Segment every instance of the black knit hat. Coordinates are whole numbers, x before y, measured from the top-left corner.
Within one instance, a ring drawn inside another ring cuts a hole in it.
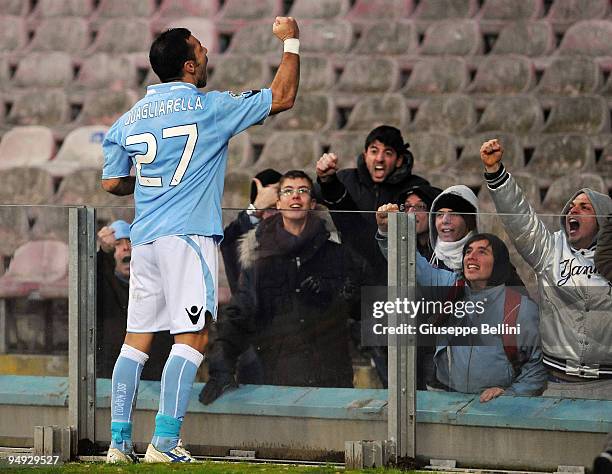
[[[277,171],[273,169],[269,168],[262,171],[256,174],[255,176],[261,183],[264,187],[269,185],[274,184],[279,182],[282,175]],[[254,181],[251,182],[250,197],[250,202],[254,204],[257,194],[257,187]]]
[[[426,204],[428,209],[431,209],[432,204],[436,197],[441,194],[442,190],[436,187],[428,185],[417,185],[410,188],[400,194],[398,201],[398,205],[404,204],[408,196],[415,194]]]

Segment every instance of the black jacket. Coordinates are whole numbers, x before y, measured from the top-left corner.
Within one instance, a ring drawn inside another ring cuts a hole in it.
[[[279,214],[261,222],[258,227],[247,234],[241,245],[242,272],[238,291],[220,315],[217,336],[212,347],[209,361],[211,373],[219,369],[233,372],[238,355],[252,342],[262,363],[265,384],[299,386],[330,387],[352,387],[352,363],[349,351],[349,317],[359,318],[359,290],[367,272],[365,262],[346,247],[331,239],[322,219],[311,215],[302,234],[297,238],[287,233],[282,226],[282,216]]]
[[[232,294],[236,292],[238,288],[238,283],[240,272],[240,266],[238,252],[239,239],[250,230],[256,227],[251,221],[246,211],[241,211],[233,221],[225,227],[223,240],[220,245],[226,275]]]
[[[343,242],[347,242],[356,251],[365,258],[372,267],[377,277],[377,283],[384,286],[387,281],[387,264],[378,247],[375,237],[377,230],[375,212],[381,205],[389,203],[397,203],[400,196],[413,186],[429,184],[425,179],[411,173],[411,165],[406,162],[392,173],[383,183],[373,183],[362,154],[356,158],[358,167],[337,171],[335,179],[325,183],[318,180],[315,189],[315,196],[332,211],[337,210],[370,211],[358,213],[332,213],[334,223],[340,232]]]
[[[96,377],[111,378],[115,363],[118,357],[126,335],[128,301],[129,295],[129,284],[117,278],[114,271],[115,263],[113,255],[99,250],[97,256],[97,313],[96,328]],[[145,380],[160,380],[161,374],[172,345],[173,339],[167,331],[156,334],[149,359],[145,365],[141,378]]]

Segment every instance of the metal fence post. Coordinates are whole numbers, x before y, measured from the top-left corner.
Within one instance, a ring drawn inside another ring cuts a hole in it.
[[[96,397],[95,361],[96,349],[95,345],[96,291],[96,249],[95,226],[95,208],[69,208],[69,395],[68,404],[70,425],[76,429],[76,436],[79,447],[95,442],[95,419]]]
[[[388,439],[395,443],[395,458],[416,458],[416,336],[399,336],[390,334],[388,349]],[[416,296],[415,292],[416,282],[416,223],[414,214],[398,213],[390,213],[389,217],[388,276],[388,300],[394,302],[396,298],[414,300]],[[401,315],[389,314],[389,327],[405,321]]]

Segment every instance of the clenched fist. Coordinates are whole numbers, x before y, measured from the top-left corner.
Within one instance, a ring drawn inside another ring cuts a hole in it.
[[[338,169],[338,160],[337,156],[333,153],[324,153],[318,161],[316,167],[316,173],[318,177],[322,182],[326,182],[330,180],[336,173]]]
[[[115,241],[116,243],[115,235],[115,231],[112,227],[108,226],[103,226],[100,230],[97,235],[99,244],[103,252],[108,253],[113,253],[115,249]]]
[[[273,34],[282,41],[292,38],[299,38],[299,29],[296,20],[292,17],[276,17],[275,21],[273,25]]]
[[[400,207],[396,204],[386,204],[381,206],[377,210],[376,216],[376,220],[378,228],[381,233],[388,233],[388,213],[393,212],[398,212]]]
[[[485,166],[487,172],[492,173],[496,172],[500,168],[500,164],[502,157],[503,153],[503,149],[501,145],[497,139],[493,139],[486,142],[481,146],[480,151],[480,155],[481,159]]]

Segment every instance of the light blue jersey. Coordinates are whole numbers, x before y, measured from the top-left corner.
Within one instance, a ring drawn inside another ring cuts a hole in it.
[[[104,159],[103,179],[129,176],[133,164],[136,170],[135,204],[136,214],[131,229],[132,245],[144,244],[166,235],[200,235],[221,238],[223,234],[221,205],[229,139],[250,126],[259,123],[267,117],[271,108],[272,94],[270,89],[245,92],[239,95],[228,92],[200,92],[192,83],[172,82],[149,86],[145,97],[138,102],[111,127],[103,142]]]

